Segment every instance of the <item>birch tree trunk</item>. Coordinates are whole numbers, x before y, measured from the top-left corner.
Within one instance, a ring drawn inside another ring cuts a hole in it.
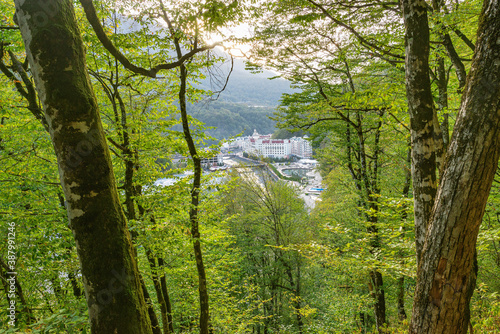
[[[66,199],[66,207],[71,228],[75,237],[82,273],[92,333],[151,333],[151,327],[140,283],[137,265],[133,256],[132,245],[125,218],[119,200],[109,154],[95,98],[86,68],[84,47],[70,0],[15,0],[17,16],[39,97],[43,105],[54,149],[57,156],[60,180]]]
[[[469,321],[469,304],[472,293],[471,285],[475,282],[475,273],[473,269],[476,241],[494,174],[497,169],[500,149],[500,0],[485,0],[480,18],[475,52],[462,97],[462,101],[454,132],[449,146],[441,180],[433,208],[430,214],[428,227],[417,273],[417,281],[410,332],[415,334],[436,333],[449,333],[466,334]],[[405,24],[408,32],[414,30],[413,19],[422,17],[416,8],[426,2],[405,0]],[[412,57],[423,62],[425,58],[419,58],[417,51],[407,47],[407,59]],[[412,72],[407,70],[407,80],[411,80]],[[422,199],[415,197],[415,204]]]

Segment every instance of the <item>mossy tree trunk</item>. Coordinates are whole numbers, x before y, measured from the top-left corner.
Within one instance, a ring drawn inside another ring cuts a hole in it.
[[[143,294],[126,221],[119,200],[110,158],[95,98],[86,69],[84,48],[72,5],[71,0],[15,0],[18,21],[38,93],[43,106],[58,164],[61,184],[65,194],[68,217],[76,242],[82,273],[92,333],[151,333],[151,327]]]

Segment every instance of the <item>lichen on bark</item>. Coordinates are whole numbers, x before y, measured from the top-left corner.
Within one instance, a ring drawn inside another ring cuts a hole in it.
[[[84,47],[70,0],[16,0],[17,17],[40,99],[43,105],[53,145],[57,158],[61,184],[65,194],[67,211],[76,244],[83,277],[92,333],[151,333],[151,326],[147,312],[126,220],[120,204],[109,154],[95,98],[86,68]]]

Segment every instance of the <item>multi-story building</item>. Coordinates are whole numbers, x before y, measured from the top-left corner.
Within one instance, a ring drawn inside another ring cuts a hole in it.
[[[307,135],[302,138],[300,137],[292,137],[290,140],[291,150],[291,154],[302,158],[308,158],[312,157],[312,147],[307,139],[308,137]]]
[[[307,158],[312,157],[312,148],[310,144],[307,140],[307,135],[303,138],[297,137],[293,137],[289,139],[271,139],[271,135],[260,135],[255,129],[252,136],[238,138],[231,142],[230,146],[241,148],[245,152],[256,155],[261,155],[266,157],[279,158],[288,158],[293,155],[303,158]]]
[[[201,159],[201,165],[205,167],[216,166],[222,166],[224,163],[223,158],[223,154],[219,153],[217,153],[212,156],[204,158]]]

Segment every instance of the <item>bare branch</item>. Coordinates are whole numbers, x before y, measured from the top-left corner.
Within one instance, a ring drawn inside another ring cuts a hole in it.
[[[404,55],[399,55],[385,50],[376,44],[369,41],[360,34],[360,33],[350,26],[332,16],[328,10],[326,10],[324,6],[318,3],[313,0],[306,0],[321,11],[322,13],[336,24],[343,27],[348,30],[359,40],[362,45],[371,50],[375,50],[380,52],[385,55],[393,57],[399,59],[405,59]]]
[[[149,77],[156,78],[157,73],[161,70],[172,69],[184,64],[184,62],[192,57],[196,54],[207,50],[212,49],[221,43],[216,43],[205,46],[194,48],[187,53],[181,56],[178,60],[171,63],[165,63],[154,66],[150,69],[146,69],[135,65],[130,62],[125,55],[118,50],[106,34],[100,22],[93,4],[92,0],[79,0],[86,14],[87,18],[98,38],[104,47],[127,69],[135,73]]]

